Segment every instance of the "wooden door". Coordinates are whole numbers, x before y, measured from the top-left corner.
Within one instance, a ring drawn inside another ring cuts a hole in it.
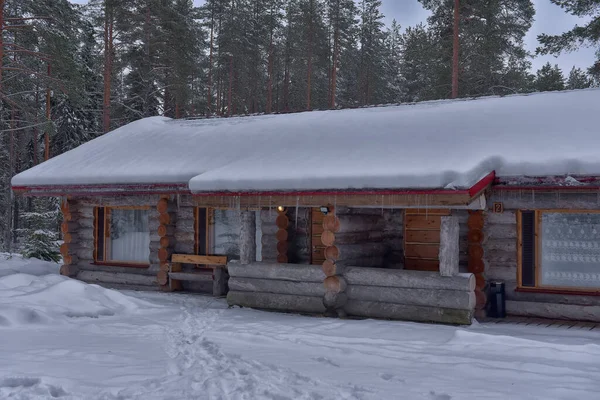
[[[439,271],[439,257],[440,235],[441,217],[450,215],[450,210],[442,209],[433,209],[429,210],[406,210],[404,221],[404,244],[405,266],[405,270],[435,271]]]
[[[310,213],[311,241],[311,264],[316,265],[322,265],[325,260],[324,252],[325,248],[321,241],[321,235],[323,232],[323,222],[324,214],[320,210],[320,208],[312,208]]]

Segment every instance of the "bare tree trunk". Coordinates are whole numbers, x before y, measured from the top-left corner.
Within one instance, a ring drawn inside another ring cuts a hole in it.
[[[212,113],[212,84],[213,86],[212,78],[213,60],[214,38],[214,3],[211,7],[211,18],[210,41],[209,59],[208,74],[207,97],[207,116],[210,116]]]
[[[46,119],[48,126],[51,120],[51,91],[48,85],[46,92]],[[49,160],[50,156],[50,150],[49,129],[49,125],[45,131],[44,140],[45,149],[44,156],[45,161]],[[51,75],[51,65],[48,61],[47,68],[47,74],[49,78]]]
[[[230,62],[229,81],[228,98],[227,117],[231,116],[232,101],[233,83],[233,74],[234,70],[233,61],[233,55],[230,55]]]
[[[312,67],[313,45],[313,36],[314,32],[313,23],[313,14],[314,0],[310,0],[310,14],[308,46],[308,57],[307,80],[307,100],[306,109],[311,111],[311,89]]]
[[[110,129],[110,102],[111,88],[112,66],[113,34],[112,36],[113,24],[112,9],[107,6],[105,1],[105,15],[104,38],[104,80],[103,115],[103,130],[106,134]]]
[[[337,79],[337,69],[339,53],[339,11],[339,0],[336,4],[337,6],[336,13],[335,17],[336,17],[334,28],[333,58],[333,62],[331,74],[331,93],[330,108],[333,109],[336,107],[336,101]]]
[[[457,98],[459,91],[459,30],[460,18],[460,0],[454,0],[454,9],[453,32],[453,52],[452,75],[452,98]]]

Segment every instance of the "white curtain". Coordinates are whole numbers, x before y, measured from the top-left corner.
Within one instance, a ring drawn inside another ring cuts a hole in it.
[[[541,284],[547,286],[595,288],[600,288],[600,214],[584,213],[543,213],[541,225]]]
[[[108,253],[111,261],[118,261],[136,263],[148,263],[150,254],[150,235],[148,225],[149,210],[120,209],[110,209],[110,239],[109,243],[110,249]]]

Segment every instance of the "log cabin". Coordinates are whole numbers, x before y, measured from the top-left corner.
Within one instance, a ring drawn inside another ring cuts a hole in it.
[[[504,283],[508,315],[600,321],[600,133],[596,117],[600,114],[600,89],[384,106],[349,110],[303,112],[294,114],[184,120],[155,117],[135,121],[13,177],[13,192],[26,196],[53,196],[62,198],[62,275],[119,289],[206,292],[225,297],[230,305],[300,313],[465,324],[485,315],[490,306],[489,287]]]

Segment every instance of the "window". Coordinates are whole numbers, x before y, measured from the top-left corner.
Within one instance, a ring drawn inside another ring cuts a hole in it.
[[[519,236],[519,246],[518,251],[519,287],[524,288],[534,288],[600,292],[600,212],[588,211],[538,211],[522,211],[518,213]]]
[[[142,208],[96,207],[95,212],[95,252],[94,257],[96,262],[111,264],[121,264],[148,265],[150,253],[150,234],[148,225],[149,213],[149,208]]]

